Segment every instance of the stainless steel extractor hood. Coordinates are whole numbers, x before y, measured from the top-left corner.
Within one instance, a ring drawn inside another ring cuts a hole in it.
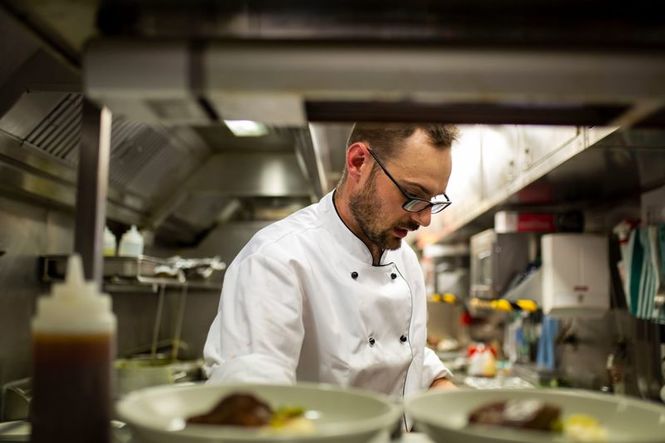
[[[193,244],[220,222],[276,218],[322,195],[336,185],[343,163],[345,140],[353,120],[520,123],[628,126],[643,124],[665,127],[665,56],[665,31],[653,17],[585,6],[573,9],[563,1],[537,8],[523,0],[504,5],[507,15],[490,19],[473,18],[476,10],[498,10],[488,2],[383,2],[378,10],[348,2],[286,2],[281,9],[268,2],[194,2],[184,3],[100,1],[98,39],[83,47],[96,32],[90,6],[61,1],[68,14],[54,15],[47,3],[6,1],[0,19],[20,26],[2,26],[0,36],[18,44],[2,54],[0,112],[0,186],[5,192],[18,193],[70,208],[73,202],[81,92],[114,112],[108,216],[117,221],[150,227],[179,243]],[[252,119],[268,124],[269,134],[252,140],[234,137],[223,124],[225,119]],[[624,26],[611,35],[596,32],[620,17]],[[40,66],[59,67],[54,78],[36,75]],[[572,28],[559,29],[557,20],[567,14]],[[35,44],[18,35],[28,30],[38,36]],[[68,17],[89,17],[77,27]],[[273,185],[265,187],[267,176],[273,176]]]

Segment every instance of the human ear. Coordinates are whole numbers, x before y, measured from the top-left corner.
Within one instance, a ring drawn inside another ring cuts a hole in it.
[[[369,163],[368,158],[369,155],[364,145],[364,144],[358,142],[351,145],[347,148],[346,159],[346,167],[349,175],[357,180],[361,177],[363,170],[367,168]]]

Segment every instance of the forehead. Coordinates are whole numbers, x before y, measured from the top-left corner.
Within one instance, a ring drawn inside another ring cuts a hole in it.
[[[395,151],[395,156],[387,161],[389,167],[395,170],[394,174],[401,183],[414,185],[416,189],[422,187],[431,195],[439,194],[445,191],[451,171],[451,162],[450,149],[438,148],[431,144],[426,133],[420,129],[403,142],[403,146]]]

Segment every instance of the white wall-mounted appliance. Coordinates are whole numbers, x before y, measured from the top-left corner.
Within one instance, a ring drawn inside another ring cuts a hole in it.
[[[547,314],[555,316],[578,315],[601,315],[610,308],[610,278],[608,254],[608,239],[603,235],[587,234],[558,233],[545,235],[541,238],[542,269],[543,311]]]

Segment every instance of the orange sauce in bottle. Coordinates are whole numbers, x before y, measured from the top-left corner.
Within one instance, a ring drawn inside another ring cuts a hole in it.
[[[115,353],[112,336],[108,334],[78,335],[36,333],[33,339],[33,399],[31,403],[32,442],[37,443],[57,442],[78,443],[109,443],[111,439],[110,430],[111,408],[111,363]]]
[[[33,356],[31,416],[32,428],[31,442],[37,443],[111,443],[110,423],[112,410],[111,405],[112,361],[115,355],[115,339],[116,319],[112,312],[110,296],[100,293],[95,283],[84,281],[79,256],[71,256],[68,263],[66,282],[53,284],[52,295],[39,298],[35,317],[32,322]]]

